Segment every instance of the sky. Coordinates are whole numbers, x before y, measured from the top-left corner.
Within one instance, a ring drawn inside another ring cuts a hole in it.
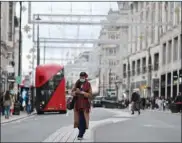
[[[41,14],[76,14],[107,14],[110,8],[114,10],[118,10],[117,3],[115,2],[32,2],[32,13]],[[101,27],[99,26],[79,26],[79,27],[74,25],[70,26],[71,25],[40,25],[40,37],[55,38],[70,38],[77,39],[75,38],[84,39],[97,39],[99,35]],[[33,37],[32,33],[33,29],[32,25],[28,23],[28,2],[23,2],[23,7],[25,7],[25,11],[23,11],[22,16],[22,23],[23,37],[22,46],[23,54],[22,56],[23,72],[27,73],[28,72],[32,70],[29,68],[30,64],[29,61],[32,60],[27,58],[27,55],[33,55],[30,53],[30,49],[35,45],[32,41],[32,37]],[[73,59],[76,55],[77,57],[79,53],[85,51],[83,50],[79,50],[78,48],[72,49],[74,48],[61,48],[57,49],[57,48],[52,49],[48,48],[47,50],[46,48],[46,58],[49,59]],[[84,44],[86,45],[80,44],[46,44],[46,46],[64,47],[80,47],[84,46],[85,47],[90,47],[94,45]],[[69,21],[72,20],[67,18],[63,19],[59,18],[55,19],[46,17],[39,17],[43,20],[58,20]],[[26,33],[24,30],[25,25],[29,25],[31,28],[30,32]],[[16,14],[19,18],[19,3],[17,3],[16,10]],[[55,60],[54,62],[62,64],[65,64],[65,61]],[[41,48],[41,59],[43,59],[43,48]],[[86,18],[88,19],[81,19],[85,21],[90,21],[91,19]],[[45,46],[45,44],[41,42],[40,47],[41,47]],[[92,20],[103,20],[103,18],[101,19],[93,19],[92,17]],[[35,27],[35,29],[35,40],[36,38],[36,34],[37,32]],[[77,19],[71,19],[74,20],[79,20]],[[41,63],[43,62],[42,60]],[[47,60],[46,63],[48,62]]]

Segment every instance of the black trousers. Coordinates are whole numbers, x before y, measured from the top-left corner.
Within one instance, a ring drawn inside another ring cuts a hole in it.
[[[84,116],[84,112],[82,111],[80,111],[79,114],[79,123],[78,130],[79,128],[79,133],[78,137],[83,137],[84,134],[86,130],[86,121]]]

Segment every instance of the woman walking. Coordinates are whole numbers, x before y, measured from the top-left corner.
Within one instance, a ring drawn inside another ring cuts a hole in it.
[[[89,116],[91,104],[90,101],[92,94],[92,90],[91,85],[87,80],[87,74],[85,72],[81,72],[80,75],[80,79],[76,82],[74,87],[72,91],[72,95],[75,99],[74,110],[74,128],[78,128],[79,129],[78,140],[80,140],[82,139],[84,134],[85,134],[86,129],[88,129],[89,123]]]
[[[4,98],[4,107],[5,115],[5,119],[9,119],[10,113],[11,100],[10,93],[9,91],[6,91]]]

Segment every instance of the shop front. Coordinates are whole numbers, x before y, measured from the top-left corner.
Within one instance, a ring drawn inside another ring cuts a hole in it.
[[[174,100],[177,95],[177,91],[178,79],[178,73],[179,72],[175,71],[173,73],[173,97],[172,97]]]
[[[161,75],[161,87],[160,85],[161,91],[160,96],[165,96],[166,98],[165,88],[165,84],[166,78],[165,74],[163,75]]]

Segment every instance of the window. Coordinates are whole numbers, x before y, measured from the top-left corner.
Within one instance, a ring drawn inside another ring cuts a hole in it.
[[[166,44],[167,43],[163,44],[163,53],[162,58],[163,56],[162,64],[165,65],[166,63]]]
[[[143,57],[142,60],[142,72],[143,74],[146,73],[146,57]]]
[[[178,58],[178,37],[174,38],[174,44],[173,57],[173,61],[176,61]]]
[[[159,68],[159,53],[155,53],[154,56],[154,69],[156,72]]]
[[[132,75],[135,76],[135,61],[132,61]]]
[[[171,59],[172,47],[172,40],[170,40],[168,44],[168,63],[171,63]]]
[[[49,100],[58,86],[58,85],[60,82],[64,77],[64,70],[59,71],[56,75],[55,75],[51,78],[53,79],[51,79],[41,87],[40,87],[38,91],[40,96],[37,96],[38,101],[43,102],[41,101],[47,102],[43,105],[46,105]],[[45,78],[44,76],[40,76],[39,79],[40,82],[46,80],[43,78]]]
[[[131,11],[131,14],[133,14],[133,5],[132,3],[130,7]]]
[[[140,59],[138,59],[137,62],[137,73],[139,76],[140,72]]]
[[[123,77],[126,78],[126,64],[124,64],[123,67]]]

